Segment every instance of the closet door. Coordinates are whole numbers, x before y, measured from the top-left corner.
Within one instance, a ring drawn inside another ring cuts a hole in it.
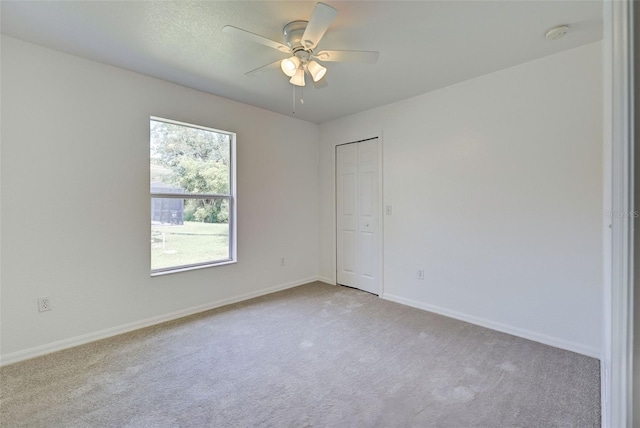
[[[375,294],[379,294],[379,261],[378,257],[379,211],[378,203],[379,199],[378,137],[370,140],[337,146],[336,155],[337,261],[337,284],[353,287]]]

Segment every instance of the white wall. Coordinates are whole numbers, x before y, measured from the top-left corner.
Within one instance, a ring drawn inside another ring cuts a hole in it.
[[[384,216],[384,297],[594,356],[601,356],[602,300],[602,45],[598,42],[447,87],[421,96],[326,123],[321,125],[320,194],[320,277],[335,278],[334,188],[334,146],[374,133],[383,132],[384,203],[393,206],[393,216]],[[426,280],[416,280],[415,272],[424,267]]]
[[[127,71],[42,48],[2,36],[2,134],[2,214],[1,354],[5,363],[209,306],[317,278],[318,201],[317,197],[318,125],[308,123]],[[149,254],[149,175],[148,120],[151,115],[237,132],[238,172],[238,264],[151,278]],[[38,314],[36,300],[40,296],[50,296],[54,310]],[[287,259],[286,267],[279,267],[282,255]]]
[[[2,228],[0,355],[5,363],[186,313],[320,277],[331,279],[335,276],[333,145],[382,131],[385,204],[393,204],[393,216],[384,216],[384,296],[594,356],[601,354],[602,297],[602,151],[601,44],[596,43],[494,73],[414,98],[321,125],[315,125],[130,72],[41,48],[2,36],[1,138]],[[239,262],[234,265],[151,278],[149,274],[148,117],[154,115],[232,131],[238,133]],[[51,296],[54,311],[37,313],[36,297]],[[415,280],[415,270],[425,268],[425,281]],[[281,256],[287,257],[287,267],[278,266]]]

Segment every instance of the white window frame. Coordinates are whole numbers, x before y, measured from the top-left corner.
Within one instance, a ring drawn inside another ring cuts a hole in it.
[[[157,276],[193,270],[237,263],[237,199],[236,176],[236,133],[232,132],[170,119],[154,116],[150,116],[149,121],[157,121],[180,126],[204,130],[218,133],[228,135],[230,140],[229,183],[229,195],[185,193],[172,193],[150,192],[149,207],[153,198],[199,199],[227,199],[229,204],[229,259],[227,259],[176,266],[157,269],[151,269],[151,276]],[[149,230],[151,241],[151,226]],[[151,252],[149,255],[151,264]],[[149,134],[149,145],[151,138]]]

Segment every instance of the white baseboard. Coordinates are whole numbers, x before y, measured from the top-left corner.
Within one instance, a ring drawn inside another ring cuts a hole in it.
[[[312,277],[275,286],[201,305],[145,319],[115,327],[38,346],[0,356],[0,366],[6,365],[29,359],[136,330],[220,307],[316,281],[320,281],[332,285],[336,285],[332,279],[324,277]],[[381,298],[442,315],[541,343],[596,358],[601,359],[601,352],[597,349],[572,342],[484,319],[394,295],[386,293]]]
[[[601,390],[601,427],[606,428],[610,428],[610,422],[611,408],[609,396],[610,395],[609,388],[606,386],[610,384],[610,364],[606,362],[606,357],[601,360],[600,368]]]
[[[385,293],[381,298],[402,304],[435,313],[508,334],[574,352],[601,360],[602,357],[601,350],[559,338],[512,326],[455,311],[391,294]]]
[[[304,279],[275,286],[197,306],[129,323],[115,327],[38,346],[4,355],[0,355],[0,366],[6,365],[92,342],[176,319],[246,300],[316,281],[323,281],[318,276]]]

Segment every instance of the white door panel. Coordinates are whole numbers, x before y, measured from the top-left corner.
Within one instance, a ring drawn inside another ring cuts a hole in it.
[[[375,294],[379,293],[379,215],[379,183],[378,152],[379,143],[377,139],[337,146],[336,151],[337,253],[337,283],[358,288]]]
[[[344,254],[342,270],[347,274],[351,275],[355,275],[356,271],[356,260],[357,248],[356,241],[357,237],[355,231],[343,231],[343,254]]]
[[[374,215],[375,208],[373,199],[377,177],[374,177],[374,175],[372,171],[359,172],[359,187],[360,210],[359,214],[362,216],[370,216]]]
[[[337,222],[339,226],[337,232],[337,253],[341,255],[337,260],[337,282],[341,284],[356,287],[357,253],[357,218],[357,147],[347,147],[340,151],[336,159],[336,166],[337,212],[339,216]]]
[[[361,236],[360,249],[360,256],[361,276],[371,279],[375,277],[375,270],[374,255],[372,250],[375,248],[375,243],[373,242],[375,238],[374,233],[364,232],[359,236]]]

